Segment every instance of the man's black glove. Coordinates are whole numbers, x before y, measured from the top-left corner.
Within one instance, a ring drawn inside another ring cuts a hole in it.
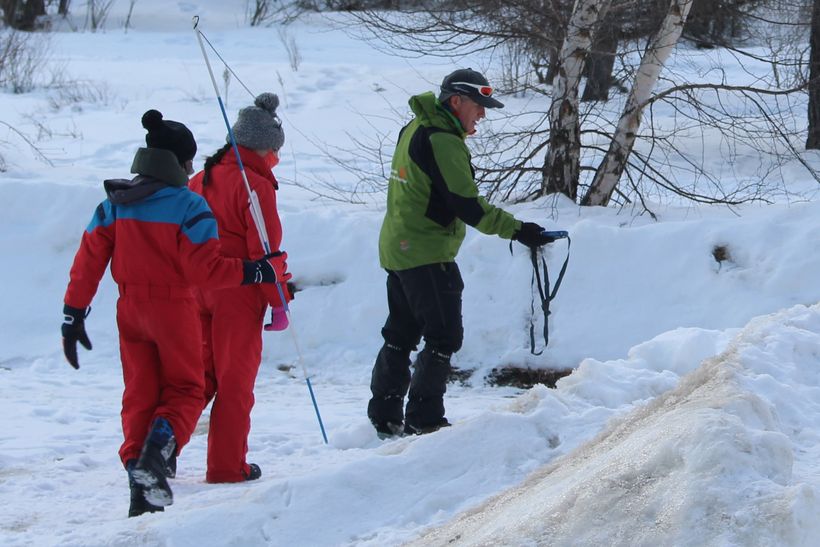
[[[278,251],[267,255],[256,261],[244,261],[243,266],[243,278],[242,285],[279,282],[281,284],[285,283],[293,276],[287,270],[287,253]]]
[[[70,365],[75,369],[79,369],[79,364],[77,354],[77,341],[88,350],[92,350],[92,345],[89,339],[84,326],[84,320],[90,311],[90,307],[86,310],[64,305],[64,322],[62,325],[62,338],[64,354]]]
[[[554,242],[555,238],[544,234],[544,228],[535,223],[527,222],[523,222],[521,228],[514,234],[512,239],[517,241],[531,248],[536,248],[546,244]]]

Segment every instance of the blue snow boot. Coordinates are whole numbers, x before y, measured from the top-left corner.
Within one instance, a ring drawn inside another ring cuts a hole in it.
[[[131,475],[136,483],[142,486],[145,500],[151,505],[163,507],[173,504],[173,495],[167,480],[169,461],[176,448],[175,440],[172,429],[168,421],[162,417],[156,417],[144,444],[142,451]]]

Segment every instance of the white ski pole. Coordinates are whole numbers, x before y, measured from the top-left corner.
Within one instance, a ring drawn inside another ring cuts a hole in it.
[[[193,27],[209,73],[223,118],[228,131],[229,138],[236,157],[241,175],[249,197],[249,206],[253,220],[266,255],[272,253],[257,195],[250,187],[247,177],[227,114],[222,100],[202,38],[202,33],[198,28],[199,16],[193,16]],[[294,328],[290,309],[285,298],[281,283],[277,280],[275,284],[285,311],[289,324],[288,330],[291,334],[297,353],[298,358],[310,395],[325,444],[327,444],[328,440],[309,376],[305,367],[303,357]]]

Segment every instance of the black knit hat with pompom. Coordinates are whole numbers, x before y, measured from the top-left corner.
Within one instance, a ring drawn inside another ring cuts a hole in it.
[[[284,134],[281,121],[277,115],[276,110],[279,104],[279,97],[273,93],[265,92],[256,97],[254,105],[241,109],[232,130],[237,144],[256,150],[278,150],[284,145]]]
[[[170,120],[163,120],[163,115],[158,111],[153,109],[146,112],[142,117],[142,125],[148,132],[145,138],[148,148],[155,148],[169,150],[175,154],[180,164],[184,165],[187,161],[193,160],[197,150],[197,146],[192,133],[184,124]]]

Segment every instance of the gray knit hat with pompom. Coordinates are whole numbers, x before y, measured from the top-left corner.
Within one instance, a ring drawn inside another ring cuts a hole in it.
[[[281,121],[275,112],[280,102],[278,97],[275,93],[266,92],[257,96],[253,106],[246,107],[240,110],[236,121],[232,128],[236,143],[248,148],[258,150],[265,150],[270,149],[279,150],[284,143],[284,134]]]

